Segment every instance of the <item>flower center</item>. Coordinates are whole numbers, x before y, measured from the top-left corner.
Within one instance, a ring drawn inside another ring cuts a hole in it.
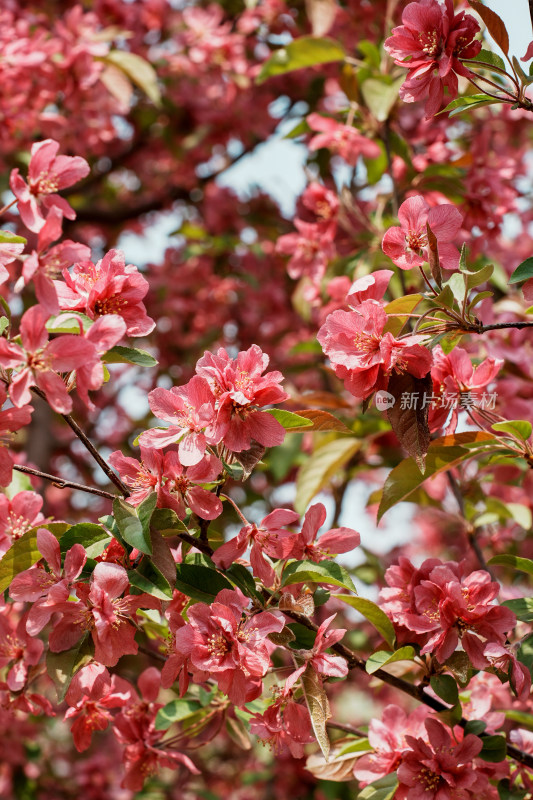
[[[421,768],[421,769],[419,773],[419,782],[422,783],[426,791],[434,791],[438,786],[442,777],[425,766]]]
[[[407,248],[414,251],[419,251],[424,248],[427,244],[427,236],[423,232],[417,231],[409,230],[405,238]]]
[[[100,316],[108,314],[120,314],[122,310],[129,303],[126,299],[116,295],[111,297],[97,300],[94,306],[94,311],[97,316]]]
[[[433,30],[434,31],[426,31],[418,34],[418,38],[422,51],[428,55],[435,56],[439,54],[440,50],[440,45],[437,31]]]
[[[57,192],[59,188],[59,182],[58,177],[48,171],[44,171],[43,170],[36,181],[31,183],[31,190],[32,194],[49,194]]]
[[[207,649],[210,654],[217,657],[222,658],[230,651],[231,645],[221,633],[213,634],[207,639]]]

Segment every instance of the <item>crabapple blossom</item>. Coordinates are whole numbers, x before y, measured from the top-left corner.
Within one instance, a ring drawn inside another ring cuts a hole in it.
[[[22,178],[18,169],[12,170],[10,178],[10,187],[18,201],[18,209],[23,222],[32,231],[38,233],[45,223],[44,209],[58,208],[67,219],[75,219],[75,212],[67,201],[59,196],[56,192],[71,186],[89,174],[90,169],[86,160],[78,156],[73,157],[57,155],[61,144],[51,138],[32,144],[30,161],[28,169],[28,183]]]
[[[10,499],[4,494],[0,494],[0,555],[4,552],[18,539],[31,528],[45,521],[41,511],[44,499],[37,493],[30,491],[20,491]]]
[[[14,463],[13,457],[9,450],[9,445],[13,437],[13,434],[30,423],[33,410],[32,406],[26,405],[21,408],[9,408],[0,410],[0,486],[4,487],[8,486],[12,478],[12,470]],[[3,384],[0,384],[0,406],[4,405],[7,399],[7,392]]]
[[[422,196],[418,195],[409,198],[403,202],[398,211],[400,226],[389,228],[383,238],[382,247],[385,254],[389,256],[396,265],[405,271],[422,265],[429,260],[427,229],[427,224],[437,239],[440,264],[445,269],[458,269],[460,254],[453,242],[456,238],[462,223],[462,216],[458,209],[449,204],[438,205],[431,208]]]
[[[88,749],[91,743],[93,732],[105,730],[114,717],[108,709],[126,706],[130,698],[129,692],[120,692],[115,689],[113,678],[102,664],[92,663],[81,668],[74,676],[66,694],[65,699],[69,706],[65,714],[65,720],[74,720],[70,728],[75,746],[78,752]]]
[[[14,261],[24,250],[24,243],[9,240],[14,236],[10,231],[2,230],[0,228],[0,285],[10,278],[10,274],[6,267],[6,266]]]
[[[209,606],[203,603],[196,603],[188,612],[189,623],[178,629],[175,635],[175,649],[188,658],[193,668],[207,673],[217,681],[219,687],[235,705],[240,706],[258,697],[262,690],[262,678],[270,665],[270,653],[273,647],[266,637],[269,633],[280,632],[284,626],[284,620],[272,612],[261,612],[249,616],[244,613],[249,601],[239,589],[231,590],[225,589],[218,593],[213,603]]]
[[[133,264],[126,265],[123,251],[112,249],[96,265],[89,261],[83,261],[74,265],[72,272],[64,268],[63,273],[64,282],[54,281],[61,310],[81,311],[94,320],[104,315],[115,314],[125,319],[127,336],[145,336],[153,330],[155,323],[147,314],[143,299],[148,291],[148,283]]]
[[[400,90],[400,98],[407,102],[425,99],[426,120],[435,115],[441,107],[446,86],[451,101],[457,96],[458,84],[457,75],[468,76],[472,73],[461,61],[474,58],[481,49],[481,43],[473,38],[480,29],[477,20],[471,15],[464,12],[454,13],[453,0],[446,0],[442,4],[436,0],[418,0],[407,5],[402,12],[402,25],[393,29],[392,34],[385,42],[385,48],[394,59],[395,63],[408,69],[409,73]]]
[[[44,642],[29,635],[26,630],[26,620],[23,616],[15,626],[7,616],[0,614],[0,669],[9,665],[6,681],[8,688],[13,692],[22,690],[27,680],[29,667],[35,666],[39,662],[44,650]]]
[[[312,131],[319,133],[310,140],[309,147],[312,152],[322,148],[326,148],[337,154],[351,166],[355,166],[360,156],[371,159],[381,156],[381,150],[375,142],[363,135],[353,126],[340,124],[336,120],[322,116],[314,112],[306,117],[307,122]]]
[[[332,529],[321,535],[317,542],[316,538],[319,530],[325,522],[327,514],[325,506],[321,503],[316,503],[309,508],[305,515],[301,531],[294,539],[291,554],[293,558],[310,560],[316,563],[329,558],[334,554],[349,552],[360,545],[360,535],[355,530],[344,527]]]
[[[311,720],[307,707],[294,699],[294,686],[295,680],[293,675],[288,678],[283,688],[274,687],[274,701],[263,714],[254,714],[250,721],[250,727],[251,733],[259,737],[262,742],[270,747],[274,753],[281,753],[286,747],[294,758],[302,758],[304,754],[303,744],[313,742],[313,737],[310,732]]]
[[[69,334],[61,335],[51,341],[45,324],[48,316],[39,305],[30,307],[23,316],[20,325],[21,346],[0,337],[0,365],[6,368],[11,368],[17,370],[10,383],[9,394],[12,401],[19,409],[31,401],[31,387],[36,386],[45,394],[52,408],[59,413],[68,414],[72,409],[72,400],[63,381],[57,372],[69,372],[83,366],[94,358],[94,347],[82,338]]]
[[[197,362],[196,371],[199,376],[205,378],[210,386],[215,398],[216,418],[215,426],[218,439],[232,452],[240,452],[250,448],[252,439],[269,448],[282,443],[285,437],[285,429],[274,417],[260,409],[268,405],[280,403],[288,399],[288,395],[279,385],[284,378],[279,371],[271,371],[263,375],[269,363],[269,357],[257,345],[253,345],[246,351],[240,351],[235,359],[230,358],[226,350],[221,347],[215,355],[208,352]]]

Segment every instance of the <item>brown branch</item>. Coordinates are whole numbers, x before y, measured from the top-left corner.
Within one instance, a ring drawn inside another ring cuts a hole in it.
[[[68,414],[61,414],[61,415],[95,460],[110,480],[118,489],[123,497],[128,498],[131,493],[129,489],[105,461],[95,447],[75,420]],[[43,399],[48,402],[46,395],[39,388],[35,386],[31,388],[33,392]]]
[[[70,488],[88,493],[94,494],[109,499],[114,500],[118,496],[100,489],[64,479],[60,477],[40,471],[24,465],[18,465],[14,464],[13,469],[23,473],[31,475],[50,481],[59,488]]]
[[[444,712],[449,711],[450,707],[428,694],[423,687],[409,682],[391,674],[381,668],[372,673],[372,676],[403,692],[437,712]],[[338,642],[329,648],[345,659],[350,669],[358,669],[366,673],[366,661],[340,642]],[[508,756],[530,768],[533,769],[533,754],[525,753],[507,742],[506,747]],[[316,633],[318,629],[316,625],[304,615],[283,609],[283,613],[300,624]],[[468,721],[462,717],[458,724],[465,728]],[[483,738],[483,733],[479,738]]]

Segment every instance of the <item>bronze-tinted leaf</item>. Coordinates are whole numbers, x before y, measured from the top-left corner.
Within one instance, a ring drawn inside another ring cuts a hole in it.
[[[438,243],[435,235],[431,229],[428,222],[426,225],[427,229],[429,260],[430,269],[432,276],[436,283],[439,289],[442,289],[442,274],[440,264],[438,249]]]
[[[313,730],[318,743],[326,761],[329,759],[330,747],[330,743],[326,727],[327,720],[331,718],[331,713],[328,700],[321,678],[309,663],[301,678],[305,698],[311,718]]]
[[[428,422],[429,403],[424,403],[424,396],[430,397],[432,390],[432,379],[429,373],[423,378],[418,378],[408,373],[397,374],[393,372],[389,381],[388,390],[396,399],[396,403],[387,410],[387,415],[394,432],[409,455],[413,457],[422,471],[425,465],[425,458],[430,442],[430,434]],[[414,398],[412,402],[402,403],[402,397]]]
[[[479,15],[485,24],[489,33],[504,53],[507,55],[509,50],[509,36],[505,24],[498,14],[490,8],[477,0],[469,0],[470,5]]]

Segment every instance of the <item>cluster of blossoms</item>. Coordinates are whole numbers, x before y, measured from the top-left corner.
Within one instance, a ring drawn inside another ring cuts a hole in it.
[[[317,337],[337,376],[343,380],[346,387],[355,397],[365,399],[378,390],[386,390],[391,372],[408,373],[420,378],[424,377],[431,369],[432,359],[431,352],[420,343],[426,339],[425,335],[415,334],[396,338],[387,328],[388,318],[383,298],[393,273],[389,270],[378,270],[370,275],[356,280],[351,287],[346,300],[349,311],[337,310],[330,314],[319,331]]]
[[[491,667],[506,676],[519,698],[528,698],[531,687],[531,674],[506,645],[507,634],[516,624],[515,614],[508,608],[494,603],[500,589],[499,584],[491,580],[490,576],[485,570],[478,570],[464,576],[464,566],[453,561],[443,562],[438,559],[428,559],[417,569],[406,557],[401,557],[397,566],[390,567],[384,575],[388,587],[380,591],[380,605],[393,622],[400,641],[419,644],[421,654],[431,653],[443,665],[461,645],[475,669],[483,670]]]
[[[402,14],[402,25],[393,29],[392,34],[385,42],[385,48],[398,64],[408,69],[409,73],[400,90],[400,96],[405,102],[426,101],[425,110],[426,118],[432,117],[440,110],[444,95],[444,88],[448,89],[450,101],[458,95],[458,75],[469,77],[473,73],[461,62],[473,58],[481,51],[481,42],[473,39],[480,29],[477,19],[463,11],[455,14],[453,0],[446,0],[442,3],[437,0],[420,0],[408,4]]]

